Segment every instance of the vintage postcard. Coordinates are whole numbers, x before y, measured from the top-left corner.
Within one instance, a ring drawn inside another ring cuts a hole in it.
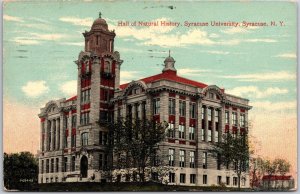
[[[289,191],[297,189],[297,3],[288,1],[108,1],[85,0],[81,1],[3,1],[3,131],[4,191]]]

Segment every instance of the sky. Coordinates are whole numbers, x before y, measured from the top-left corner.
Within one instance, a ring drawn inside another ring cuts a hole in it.
[[[76,95],[77,68],[74,62],[78,58],[79,52],[84,49],[84,39],[82,33],[88,31],[100,12],[109,25],[109,29],[116,32],[115,44],[114,48],[119,52],[124,62],[121,67],[121,83],[127,82],[160,73],[164,59],[170,49],[172,57],[176,60],[175,66],[179,75],[200,82],[225,88],[225,92],[249,99],[252,108],[249,112],[249,120],[251,124],[250,132],[257,155],[272,159],[279,157],[287,159],[292,165],[292,173],[295,177],[297,158],[297,86],[296,82],[297,66],[296,4],[291,2],[252,2],[248,1],[236,2],[179,2],[160,1],[152,2],[96,1],[89,0],[85,1],[59,1],[27,2],[9,1],[4,3],[3,18],[3,96],[4,117],[3,134],[4,152],[30,151],[36,154],[39,147],[39,119],[37,115],[46,102],[53,99],[68,98]],[[132,26],[126,27],[117,25],[119,21],[140,22],[171,21],[180,23],[179,27],[171,26]],[[266,22],[267,26],[254,27],[210,26],[214,22]],[[191,22],[208,22],[209,26],[184,26],[184,21]],[[276,26],[271,26],[272,21],[276,21]]]

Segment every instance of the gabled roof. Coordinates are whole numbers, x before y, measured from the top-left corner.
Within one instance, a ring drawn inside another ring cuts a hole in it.
[[[74,96],[70,98],[65,101],[66,102],[77,100],[77,96]]]
[[[160,80],[167,80],[176,82],[184,84],[189,85],[200,88],[204,88],[208,86],[208,85],[203,83],[187,79],[183,77],[178,76],[175,71],[164,71],[163,73],[148,77],[139,80],[146,82],[145,83],[147,84],[148,83],[154,82]],[[129,83],[125,83],[125,84],[120,85],[120,87],[122,90],[126,88],[127,87]]]

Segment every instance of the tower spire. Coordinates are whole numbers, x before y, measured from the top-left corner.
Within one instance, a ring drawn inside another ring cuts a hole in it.
[[[102,15],[100,11],[99,13],[99,18],[101,18],[101,14]]]
[[[170,48],[169,50],[169,58],[170,56]]]

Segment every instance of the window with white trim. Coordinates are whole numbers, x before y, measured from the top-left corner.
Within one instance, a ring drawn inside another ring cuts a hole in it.
[[[180,150],[179,153],[179,166],[181,167],[185,167],[185,151],[184,150]]]
[[[179,138],[181,139],[185,139],[185,125],[181,125],[183,124],[179,125]]]

